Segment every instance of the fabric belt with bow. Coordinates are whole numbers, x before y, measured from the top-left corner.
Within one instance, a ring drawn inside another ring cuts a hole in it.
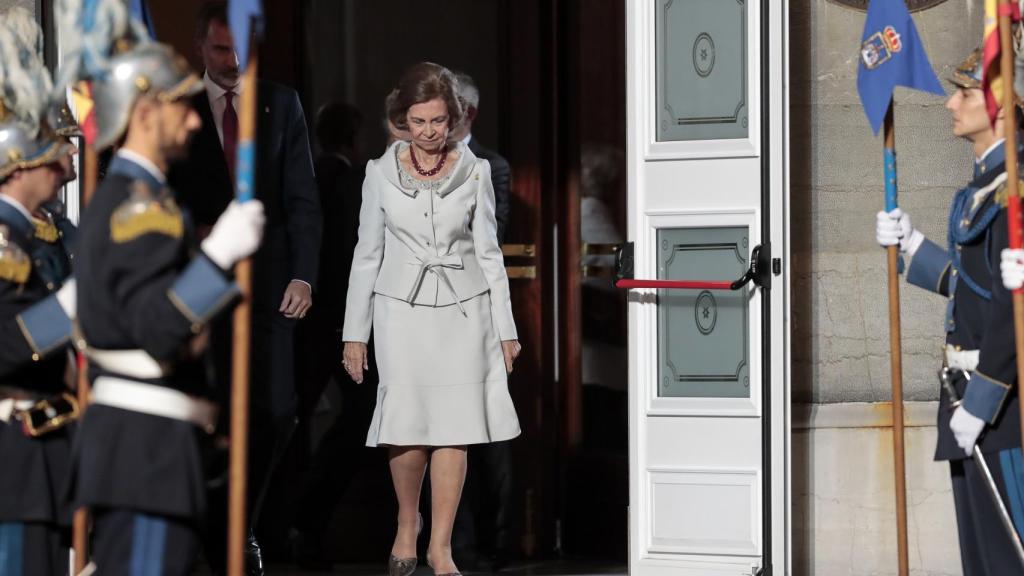
[[[469,317],[461,303],[461,299],[447,274],[445,269],[463,270],[463,259],[455,253],[443,256],[437,256],[422,258],[417,256],[417,260],[409,263],[421,267],[407,299],[410,304],[414,303],[427,272],[433,273],[445,284],[463,316]]]

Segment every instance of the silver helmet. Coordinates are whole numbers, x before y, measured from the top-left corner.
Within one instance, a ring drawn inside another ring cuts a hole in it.
[[[92,80],[93,111],[96,127],[95,148],[102,150],[116,143],[126,131],[133,107],[140,96],[147,95],[163,102],[173,102],[196,94],[203,90],[202,81],[190,68],[186,60],[168,46],[153,42],[139,44],[110,58],[105,71],[102,75]]]
[[[4,13],[0,25],[0,182],[18,170],[35,168],[55,161],[69,150],[67,141],[55,134],[43,120],[43,105],[48,99],[52,83],[38,51],[41,34],[33,16],[25,10],[13,9]]]
[[[45,127],[33,136],[30,129],[21,121],[9,114],[8,117],[0,119],[0,181],[5,180],[17,170],[31,169],[55,162],[70,151],[70,143]]]
[[[47,110],[47,123],[57,135],[64,137],[82,136],[82,131],[67,102],[64,98],[58,100],[54,100],[49,106]]]

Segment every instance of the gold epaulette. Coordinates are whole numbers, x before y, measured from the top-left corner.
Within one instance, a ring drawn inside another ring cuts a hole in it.
[[[23,285],[28,279],[31,272],[31,258],[18,245],[10,241],[10,232],[7,226],[0,224],[0,280]]]
[[[994,200],[1002,207],[1007,208],[1009,196],[1008,190],[1008,186],[1005,182],[996,188]],[[1018,182],[1018,196],[1024,199],[1024,180]]]
[[[184,220],[181,211],[168,191],[154,192],[141,182],[135,182],[130,197],[113,212],[110,221],[111,240],[116,243],[123,243],[131,241],[143,235],[153,233],[180,239],[184,233]]]
[[[50,244],[57,242],[60,237],[59,231],[53,222],[47,218],[42,218],[38,216],[34,216],[33,221],[35,229],[35,238]]]

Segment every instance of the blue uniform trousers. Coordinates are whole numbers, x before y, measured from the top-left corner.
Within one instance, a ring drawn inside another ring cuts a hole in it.
[[[1023,573],[1011,543],[1000,521],[985,480],[973,461],[969,460],[950,460],[952,482],[959,534],[962,563],[964,576],[1018,576]],[[1022,464],[1020,447],[985,454],[986,461],[1019,534],[1024,532],[1024,470]]]
[[[0,522],[0,576],[66,576],[69,568],[69,537],[67,530],[51,524],[30,522]]]
[[[191,573],[200,549],[199,536],[193,524],[179,519],[122,509],[106,509],[94,511],[94,524],[92,546],[92,559],[97,568],[97,574],[104,576],[184,576]]]

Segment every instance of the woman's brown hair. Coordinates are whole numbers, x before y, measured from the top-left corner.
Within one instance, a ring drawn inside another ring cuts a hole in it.
[[[448,125],[450,133],[463,122],[465,107],[458,93],[458,82],[456,76],[444,66],[429,62],[422,62],[411,67],[404,72],[395,88],[388,96],[385,103],[387,116],[392,124],[402,130],[408,130],[407,114],[410,107],[439,98],[445,102],[449,116]]]

